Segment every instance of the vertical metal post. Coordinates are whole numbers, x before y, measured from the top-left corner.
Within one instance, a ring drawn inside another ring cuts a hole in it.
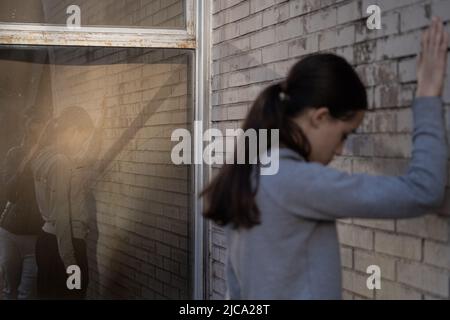
[[[204,182],[209,178],[208,169],[205,170],[202,157],[203,143],[196,143],[202,140],[202,135],[204,131],[209,125],[210,76],[210,0],[196,0],[195,5],[195,13],[196,17],[195,22],[197,44],[196,48],[195,83],[195,95],[194,120],[202,123],[201,130],[194,130],[194,160],[198,161],[194,163],[194,186],[193,225],[194,238],[193,249],[193,300],[205,299],[205,284],[206,270],[205,266],[207,254],[207,232],[202,214],[203,210],[203,201],[197,197],[204,186]]]

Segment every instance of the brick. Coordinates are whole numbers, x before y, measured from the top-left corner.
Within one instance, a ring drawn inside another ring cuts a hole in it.
[[[402,104],[400,95],[401,87],[397,85],[381,85],[375,87],[375,94],[374,99],[375,107],[378,108],[394,107],[398,107]]]
[[[352,66],[354,63],[353,59],[354,57],[354,51],[353,46],[348,46],[344,47],[340,47],[336,49],[336,54],[342,57],[347,60],[347,62],[351,64]]]
[[[214,2],[214,6],[215,10],[214,12],[218,12],[229,8],[235,6],[241,2],[243,1],[241,0],[218,0]]]
[[[250,0],[250,11],[252,14],[256,12],[258,12],[264,10],[273,6],[275,2],[274,0]]]
[[[359,9],[360,3],[357,1],[353,1],[347,4],[343,5],[342,5],[337,8],[337,24],[343,24],[352,21],[357,20],[361,18],[361,12],[360,7]]]
[[[397,264],[397,273],[398,281],[415,288],[443,297],[449,297],[449,282],[448,275],[445,274],[432,267],[426,266],[419,263],[411,263],[399,261]]]
[[[288,49],[289,57],[296,57],[308,54],[319,50],[319,46],[318,43],[319,43],[317,35],[313,35],[308,37],[296,39],[289,42],[288,43]]]
[[[249,16],[250,10],[250,2],[248,1],[242,1],[242,2],[233,7],[232,7],[228,10],[225,11],[225,23],[231,23],[244,18],[245,17]]]
[[[227,108],[227,115],[228,120],[244,119],[245,118],[247,113],[247,109],[242,107],[243,106],[235,106]]]
[[[417,32],[402,35],[398,35],[394,36],[384,39],[377,40],[376,55],[376,60],[381,60],[393,58],[404,57],[408,56],[415,55],[419,52],[420,48],[421,33]]]
[[[226,250],[223,248],[217,247],[213,247],[212,258],[217,261],[223,263],[227,262],[226,261]]]
[[[383,300],[420,300],[423,298],[421,293],[406,286],[398,283],[384,280],[381,280],[381,289],[375,291],[376,299]]]
[[[331,48],[339,47],[351,44],[354,42],[355,32],[355,26],[349,26],[335,30],[329,30],[324,32],[319,35],[319,50],[327,50]]]
[[[413,123],[412,112],[411,108],[406,108],[398,109],[393,110],[375,110],[375,111],[366,113],[365,117],[361,126],[360,127],[361,133],[411,133],[413,129]]]
[[[228,40],[235,38],[239,36],[239,25],[236,23],[231,23],[223,26],[217,29],[213,34],[213,44],[215,44]]]
[[[366,273],[368,266],[372,265],[376,265],[380,267],[381,273],[381,278],[386,279],[395,280],[396,277],[395,272],[395,259],[391,257],[375,253],[370,251],[366,251],[355,249],[354,252],[354,269],[361,272]]]
[[[400,29],[401,32],[405,32],[410,30],[415,29],[421,28],[429,25],[431,16],[431,6],[428,4],[421,5],[417,4],[403,9],[400,12],[401,16]]]
[[[288,73],[292,66],[295,61],[292,60],[294,59],[290,59],[288,60],[280,61],[276,61],[270,64],[269,64],[275,75],[278,79],[280,79],[284,77]]]
[[[290,7],[290,16],[293,17],[304,15],[311,12],[319,9],[321,5],[319,1],[313,0],[291,0],[289,1]]]
[[[273,44],[275,41],[275,28],[271,28],[264,30],[257,33],[251,36],[250,41],[250,45],[252,49],[258,48],[269,45]]]
[[[397,80],[397,63],[390,61],[381,61],[383,62],[378,62],[367,64],[360,65],[356,67],[356,71],[357,71],[360,77],[366,86],[372,86],[384,84],[395,83]]]
[[[417,80],[416,73],[417,62],[417,58],[412,58],[408,59],[405,59],[399,62],[399,78],[401,82],[410,82],[415,81]]]
[[[432,6],[432,15],[441,17],[444,21],[449,21],[450,19],[450,3],[446,0],[443,0],[439,1],[433,1]]]
[[[348,291],[359,295],[366,298],[370,298],[370,299],[374,298],[374,290],[369,290],[366,283],[368,275],[366,274],[362,274],[352,271],[343,268],[342,274],[343,284],[343,288]]]
[[[394,220],[380,219],[353,219],[353,223],[357,225],[358,225],[375,229],[377,229],[389,231],[394,231],[395,229],[395,224]],[[370,170],[371,173],[376,173],[372,170]]]
[[[286,22],[280,23],[275,26],[275,37],[278,42],[286,40],[303,35],[304,33],[303,22],[303,18],[293,18],[295,19],[291,19]]]
[[[337,10],[334,8],[327,8],[312,14],[305,17],[306,25],[305,30],[310,33],[326,29],[333,27],[337,24]]]
[[[212,59],[216,61],[223,58],[234,55],[239,54],[243,54],[250,50],[250,37],[241,37],[234,40],[228,41],[215,46],[212,49]]]
[[[224,89],[229,88],[236,87],[240,87],[242,86],[250,83],[250,71],[246,70],[242,71],[239,71],[231,73],[225,75],[223,78],[227,80],[223,82],[225,83]]]
[[[359,42],[376,39],[399,33],[399,22],[400,16],[397,12],[392,12],[387,14],[383,14],[381,20],[381,29],[371,29],[367,28],[367,19],[364,19],[357,23],[356,24],[356,35],[355,35],[357,44]]]
[[[383,233],[379,232],[375,232],[375,251],[378,252],[383,253],[394,256],[410,259],[416,260],[420,260],[422,255],[422,247],[421,240],[417,238],[406,236],[402,236],[394,234]]]
[[[348,247],[345,247],[341,246],[340,249],[341,265],[345,267],[352,268],[353,268],[353,249]]]
[[[226,289],[226,284],[224,280],[222,279],[217,278],[213,278],[213,290],[218,293],[222,295],[225,295]]]
[[[412,235],[419,237],[441,241],[445,242],[448,241],[448,236],[449,232],[448,223],[444,218],[434,215],[428,215],[423,217],[408,219],[397,220],[396,225],[396,231],[400,233]]]
[[[212,265],[212,269],[213,277],[216,277],[221,279],[226,280],[225,277],[225,265],[221,263],[215,262]]]
[[[211,110],[211,120],[214,121],[222,121],[227,120],[227,109],[223,107],[213,107]]]
[[[385,0],[363,0],[362,5],[362,9],[365,13],[367,7],[372,4],[377,5],[379,5],[382,12],[391,11],[391,10],[411,5],[418,2],[421,2],[421,0],[399,0],[395,1]]]
[[[282,78],[282,73],[278,71],[273,64],[271,64],[262,66],[262,67],[253,68],[249,70],[249,82],[252,83],[265,82],[274,80],[280,78]],[[246,106],[243,106],[244,109],[247,109]]]
[[[255,15],[249,17],[242,20],[238,23],[239,33],[240,36],[244,35],[251,32],[261,29],[262,25],[262,13]]]
[[[267,63],[275,61],[282,60],[288,58],[288,46],[286,42],[282,42],[282,43],[263,48],[262,51],[262,63]]]
[[[340,243],[349,246],[367,249],[373,249],[373,233],[371,230],[350,225],[338,224],[338,231]]]
[[[347,141],[347,146],[342,155],[349,156],[351,155],[356,156],[379,157],[408,158],[411,154],[411,139],[409,135],[397,134],[383,134],[361,135],[359,134],[354,136]]]
[[[345,300],[353,300],[353,294],[350,292],[346,290],[343,290],[342,295],[342,299]]]
[[[225,22],[225,14],[222,12],[215,15],[213,21],[212,20],[212,25],[213,29],[217,29],[215,28],[222,26]]]
[[[359,157],[374,156],[375,152],[374,151],[373,141],[373,137],[366,135],[355,135],[346,141],[344,149],[342,153],[343,156],[354,156]]]
[[[289,18],[289,2],[282,5],[277,6],[270,9],[263,12],[263,27],[265,27],[273,25],[277,23],[283,22]]]
[[[377,42],[373,41],[366,41],[368,42],[358,43],[353,46],[354,48],[354,56],[353,60],[355,64],[359,64],[372,62],[375,61]]]
[[[445,268],[450,270],[450,248],[448,244],[444,244],[432,241],[426,240],[424,247],[424,261],[429,264],[439,267]]]
[[[367,173],[378,174],[397,175],[401,175],[405,173],[407,168],[409,164],[409,160],[405,159],[388,159],[378,158],[373,160],[365,158],[353,158],[353,173]],[[355,223],[369,226],[375,228],[389,230],[387,229],[392,229],[392,224],[388,222],[386,224],[382,221],[392,221],[394,220],[376,219],[356,219]]]

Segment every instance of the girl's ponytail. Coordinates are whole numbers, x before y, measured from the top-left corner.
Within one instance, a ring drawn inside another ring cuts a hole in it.
[[[245,139],[244,146],[247,160],[245,164],[238,164],[235,158],[234,164],[224,164],[220,171],[201,195],[206,197],[207,204],[204,213],[205,218],[211,219],[219,225],[226,225],[230,223],[235,227],[242,227],[249,228],[260,223],[260,212],[254,200],[257,191],[259,175],[258,165],[250,164],[247,157],[250,149],[249,141]],[[276,83],[266,88],[258,97],[254,103],[243,125],[242,130],[254,129],[257,131],[261,129],[267,129],[270,137],[270,130],[275,129],[279,130],[281,140],[286,144],[305,156],[303,149],[297,146],[297,142],[293,142],[289,132],[301,129],[287,118],[287,113],[289,109],[289,96],[284,92],[282,83]],[[271,147],[269,138],[267,148]],[[238,152],[234,152],[235,157]]]

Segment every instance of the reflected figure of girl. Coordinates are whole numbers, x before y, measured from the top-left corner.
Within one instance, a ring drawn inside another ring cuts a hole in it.
[[[40,149],[31,160],[31,165],[34,175],[37,200],[41,214],[45,222],[36,244],[36,256],[38,268],[37,294],[39,299],[84,299],[87,290],[89,275],[86,242],[88,231],[88,212],[84,209],[86,180],[79,174],[81,169],[85,169],[84,155],[89,153],[91,143],[97,135],[92,120],[86,111],[79,107],[70,107],[63,110],[60,116],[53,121],[46,129],[40,143]],[[66,272],[68,267],[74,265],[78,266],[81,273],[81,289],[69,289],[67,285],[68,274]]]
[[[36,201],[33,177],[30,166],[21,166],[22,162],[35,144],[45,124],[44,117],[34,114],[29,114],[26,122],[24,135],[21,145],[12,148],[8,151],[5,161],[3,178],[5,183],[6,195],[8,201],[0,219],[0,267],[2,275],[3,285],[2,295],[3,299],[35,299],[37,269],[35,255],[35,246],[37,235],[43,223]]]

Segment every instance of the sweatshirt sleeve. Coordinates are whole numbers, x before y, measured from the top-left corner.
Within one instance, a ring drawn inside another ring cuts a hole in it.
[[[304,218],[323,220],[329,220],[352,217],[377,219],[382,218],[403,218],[419,216],[441,205],[443,201],[447,176],[447,160],[448,154],[443,117],[443,109],[441,99],[437,97],[422,97],[415,99],[412,106],[413,110],[414,125],[412,158],[406,174],[399,176],[378,176],[366,174],[350,174],[316,163],[308,163],[294,164],[291,160],[285,169],[280,169],[283,188],[282,193],[271,188],[269,184],[263,184],[263,188],[272,199],[289,211]]]
[[[50,203],[51,217],[55,218],[55,228],[59,254],[66,268],[71,265],[77,265],[72,240],[72,233],[70,217],[70,179],[71,173],[69,161],[63,156],[58,156],[50,171],[50,184],[51,188]]]

